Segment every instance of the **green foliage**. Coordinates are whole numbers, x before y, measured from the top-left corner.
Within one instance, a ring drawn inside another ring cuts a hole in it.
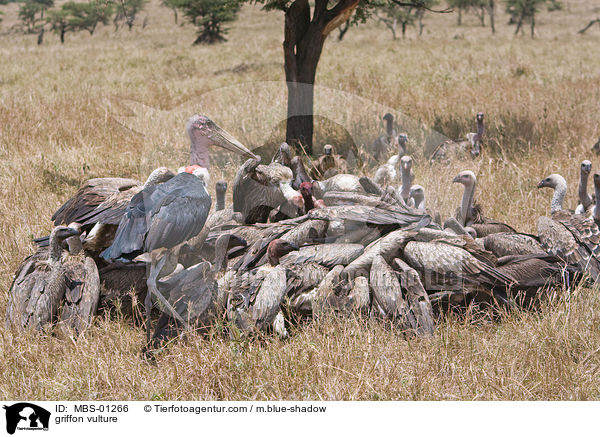
[[[198,29],[197,38],[194,44],[205,43],[210,44],[226,40],[224,36],[228,29],[223,27],[223,24],[236,21],[241,5],[241,0],[173,0],[179,3],[179,7],[184,14]]]
[[[60,35],[61,41],[64,44],[64,37],[66,33],[72,29],[69,18],[69,12],[63,9],[56,9],[54,10],[49,10],[47,14],[46,21],[49,25],[51,31]]]
[[[19,9],[18,15],[27,33],[32,33],[39,30],[38,24],[43,21],[44,13],[45,10],[53,6],[53,0],[26,0]]]
[[[61,10],[65,12],[69,18],[69,25],[75,30],[86,30],[92,35],[99,23],[106,25],[113,14],[113,4],[106,0],[92,0],[86,3],[78,3],[70,1],[62,5]]]
[[[135,22],[136,15],[144,9],[149,0],[117,0],[116,14],[114,21],[116,27],[118,27],[118,23],[124,21],[127,25],[130,31],[131,30]]]

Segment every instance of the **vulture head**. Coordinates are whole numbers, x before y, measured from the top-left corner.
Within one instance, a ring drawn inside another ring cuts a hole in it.
[[[592,165],[592,163],[588,160],[583,160],[581,164],[581,173],[582,173],[587,176],[588,175],[591,173]]]
[[[466,187],[472,187],[476,182],[476,178],[475,173],[469,170],[465,170],[467,171],[463,171],[456,176],[452,181],[454,183],[459,183],[465,186]]]
[[[267,256],[269,261],[272,266],[278,265],[280,258],[286,255],[291,252],[299,249],[297,245],[282,239],[275,239],[268,245],[267,252]]]
[[[538,189],[546,187],[555,189],[559,186],[564,185],[566,186],[566,182],[565,180],[561,175],[557,174],[552,174],[540,181],[537,186]]]

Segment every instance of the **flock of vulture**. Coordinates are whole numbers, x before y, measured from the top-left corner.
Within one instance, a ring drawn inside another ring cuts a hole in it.
[[[538,219],[538,236],[519,232],[507,224],[485,217],[475,199],[477,176],[471,171],[463,171],[452,180],[465,188],[455,217],[443,221],[425,207],[425,188],[413,183],[412,160],[407,153],[407,135],[394,132],[392,116],[386,113],[384,134],[373,142],[373,155],[378,159],[395,152],[371,177],[349,174],[347,162],[327,144],[321,157],[307,164],[284,142],[268,165],[206,116],[193,115],[185,125],[191,141],[190,163],[175,173],[163,167],[152,172],[145,183],[125,178],[100,178],[87,180],[52,216],[55,226],[49,237],[37,239],[38,251],[24,260],[16,273],[9,294],[5,323],[12,329],[65,329],[77,336],[87,328],[98,311],[112,309],[119,301],[122,309],[133,306],[138,296],[144,300],[148,347],[152,348],[188,329],[204,330],[221,319],[231,334],[265,331],[286,337],[291,324],[306,322],[326,310],[386,318],[401,330],[419,335],[431,335],[441,312],[476,305],[507,309],[534,305],[550,287],[569,287],[581,280],[596,282],[600,276],[600,211],[586,189],[592,163],[582,162],[579,192],[580,204],[574,212],[563,208],[567,185],[564,178],[555,173],[542,180],[537,187],[552,187],[551,216]],[[237,171],[232,189],[233,205],[226,205],[227,181],[217,181],[215,208],[208,193],[211,146],[218,146],[248,159]],[[442,161],[459,154],[478,156],[484,134],[483,113],[477,116],[477,132],[466,135],[466,140],[441,143],[430,159]],[[600,171],[593,174],[595,198],[600,198]]]

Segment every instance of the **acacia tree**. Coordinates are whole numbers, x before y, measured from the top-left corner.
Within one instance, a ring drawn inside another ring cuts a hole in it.
[[[131,32],[133,26],[135,22],[136,15],[144,9],[149,0],[116,0],[117,6],[115,17],[114,20],[115,29],[118,30],[119,24],[122,21],[124,21],[128,27]]]
[[[68,2],[62,5],[62,8],[67,11],[70,16],[70,23],[73,28],[77,30],[87,30],[92,36],[99,22],[100,24],[107,25],[113,13],[113,4],[107,0],[92,0],[87,3]]]
[[[541,6],[545,4],[547,5],[549,11],[558,10],[560,9],[560,3],[553,0],[505,0],[506,4],[506,11],[510,16],[509,24],[516,24],[515,35],[517,35],[522,28],[524,23],[529,22],[531,37],[533,38],[535,34],[535,16],[539,11]]]
[[[240,0],[174,0],[179,2],[178,6],[184,14],[198,29],[197,37],[194,44],[206,43],[211,44],[227,40],[224,37],[228,29],[224,28],[223,24],[236,20],[241,6]]]
[[[405,38],[407,26],[414,25],[417,17],[417,13],[414,13],[417,8],[410,6],[399,6],[395,4],[385,4],[376,15],[378,20],[384,23],[387,28],[391,30],[394,40],[398,39],[396,34],[397,25],[401,24],[402,38]]]
[[[254,3],[263,4],[264,10],[281,10],[284,14],[284,38],[283,45],[285,74],[288,92],[286,141],[291,144],[303,144],[307,152],[312,154],[313,120],[314,88],[317,66],[328,34],[352,17],[355,22],[363,22],[382,1],[392,2],[402,6],[426,7],[423,0],[315,0],[311,3],[307,0],[245,0]]]
[[[64,43],[66,33],[73,30],[70,19],[70,14],[63,6],[61,9],[49,10],[47,14],[46,20],[50,27],[50,30],[56,33],[60,36],[61,43]]]

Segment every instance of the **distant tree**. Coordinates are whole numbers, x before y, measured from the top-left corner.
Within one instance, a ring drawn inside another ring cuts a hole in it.
[[[488,5],[488,0],[448,0],[449,6],[457,10],[457,25],[460,26],[462,25],[462,19],[463,13],[472,12],[476,14],[480,20],[482,26],[484,25],[485,15],[485,10]]]
[[[396,29],[399,23],[401,26],[402,38],[405,38],[407,26],[415,24],[416,16],[414,12],[418,9],[413,6],[402,6],[392,3],[386,3],[379,8],[376,14],[378,21],[382,22],[392,33],[394,41],[397,39]]]
[[[38,45],[42,44],[45,28],[45,22],[44,15],[45,11],[54,5],[54,0],[26,0],[19,9],[18,15],[23,24],[26,33],[38,33]]]
[[[119,23],[121,22],[125,22],[131,32],[133,26],[135,22],[136,15],[144,9],[149,0],[116,0],[117,5],[116,12],[114,20],[115,27],[118,31]]]
[[[174,0],[179,2],[179,7],[187,18],[198,28],[197,37],[194,44],[206,43],[211,44],[218,42],[226,41],[225,35],[229,29],[223,27],[224,24],[232,22],[236,20],[241,6],[240,0]]]
[[[515,35],[516,35],[523,30],[523,24],[529,22],[530,26],[531,37],[535,37],[535,16],[543,5],[546,4],[549,10],[556,7],[557,2],[553,0],[505,0],[506,10],[510,17],[509,24],[516,24]]]
[[[99,23],[105,25],[108,23],[113,14],[113,4],[107,0],[91,0],[86,3],[78,3],[70,1],[62,5],[62,10],[66,11],[70,19],[70,24],[73,29],[78,30],[87,30],[92,36],[96,29],[96,28]]]
[[[161,5],[162,5],[172,10],[172,11],[174,15],[174,20],[175,24],[178,24],[178,10],[181,6],[182,0],[161,0]]]
[[[47,14],[46,20],[50,27],[50,30],[59,35],[61,43],[64,43],[65,39],[65,34],[69,31],[73,30],[70,20],[70,16],[69,12],[63,8],[59,9],[49,10]]]

